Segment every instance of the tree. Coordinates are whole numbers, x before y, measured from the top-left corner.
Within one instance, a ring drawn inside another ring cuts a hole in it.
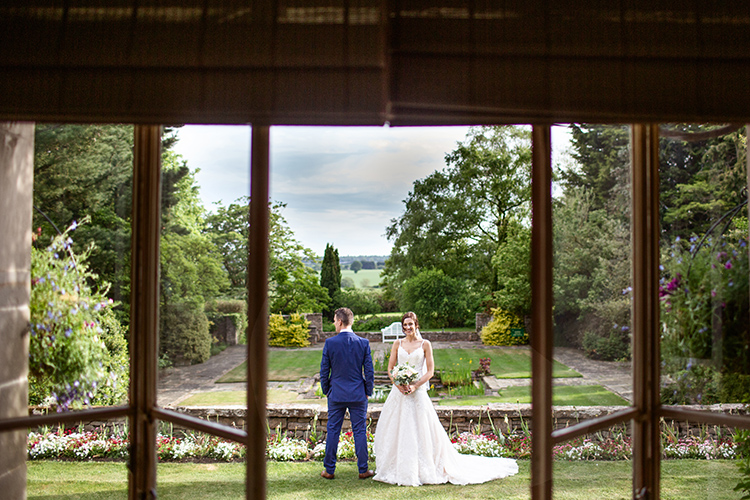
[[[330,244],[327,243],[322,264],[320,278],[320,285],[328,291],[328,295],[331,301],[330,307],[323,312],[332,320],[332,315],[335,308],[335,303],[334,298],[336,294],[341,288],[341,275],[338,251]]]
[[[294,238],[294,234],[281,214],[284,204],[277,202],[270,206],[269,235],[269,309],[275,313],[317,312],[326,308],[330,300],[324,287],[319,286],[316,271],[307,262],[317,262],[317,258],[311,250],[305,247]],[[229,275],[232,284],[231,295],[239,298],[245,295],[245,281],[248,255],[247,251],[249,202],[249,197],[243,197],[226,207],[218,203],[215,211],[207,216],[207,225],[205,230],[217,244],[222,257],[223,266]]]
[[[170,180],[164,183],[164,189],[168,192],[166,204],[162,213],[162,231],[160,256],[161,266],[161,304],[189,302],[203,303],[208,299],[217,297],[229,287],[226,272],[222,267],[222,257],[211,237],[205,230],[205,212],[200,201],[198,187],[195,180],[195,172],[191,171],[184,160],[173,152],[167,151],[163,155],[162,162],[163,176]]]
[[[89,267],[102,280],[112,284],[108,294],[116,301],[122,301],[126,307],[129,302],[130,264],[130,216],[132,201],[133,128],[129,125],[78,125],[38,124],[35,128],[34,191],[34,204],[37,210],[34,214],[33,227],[42,228],[45,234],[52,233],[86,217],[91,221],[77,229],[75,251],[82,252],[92,240],[96,243],[88,258]]]
[[[522,318],[531,314],[531,286],[530,282],[531,264],[531,229],[521,224],[515,224],[510,228],[507,240],[498,250],[492,261],[497,274],[498,287],[493,294],[493,299],[499,308]]]
[[[132,207],[133,129],[132,125],[81,125],[39,124],[35,126],[34,191],[34,204],[37,210],[34,214],[33,227],[43,229],[44,233],[52,232],[88,217],[90,222],[78,228],[74,251],[83,252],[93,240],[95,244],[88,258],[90,269],[103,281],[111,283],[108,295],[123,306],[114,308],[120,322],[127,324],[130,298],[130,223]],[[173,205],[176,200],[172,194],[174,186],[169,174],[164,174],[163,209]],[[162,140],[162,148],[167,153],[176,140],[173,128],[166,128]]]
[[[361,270],[363,266],[362,262],[356,260],[351,263],[350,268],[355,274],[360,270]]]
[[[425,325],[435,328],[454,326],[463,326],[469,312],[467,291],[463,281],[446,275],[438,269],[415,270],[415,275],[404,283],[402,301],[404,309],[414,311]]]
[[[492,259],[507,238],[512,224],[528,219],[530,204],[530,171],[531,159],[529,128],[501,126],[471,128],[466,140],[445,156],[447,167],[415,182],[405,202],[405,211],[399,218],[392,220],[386,231],[387,237],[394,242],[393,248],[384,270],[384,286],[395,290],[393,295],[399,295],[398,289],[420,269],[429,268],[439,269],[447,276],[464,281],[477,296],[487,296],[498,287],[498,283]]]

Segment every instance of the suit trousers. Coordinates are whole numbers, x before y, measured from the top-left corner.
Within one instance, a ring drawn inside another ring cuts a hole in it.
[[[358,468],[360,473],[367,472],[368,468],[368,458],[366,428],[367,408],[367,402],[333,402],[328,400],[328,421],[327,426],[326,449],[324,460],[324,468],[328,473],[333,474],[335,470],[339,438],[346,410],[348,409],[353,433]]]

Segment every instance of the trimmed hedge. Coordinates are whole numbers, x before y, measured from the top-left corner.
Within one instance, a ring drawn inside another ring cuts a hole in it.
[[[201,363],[210,358],[211,337],[209,333],[209,323],[201,305],[189,303],[166,304],[161,308],[160,352],[173,361],[183,358],[192,364]]]

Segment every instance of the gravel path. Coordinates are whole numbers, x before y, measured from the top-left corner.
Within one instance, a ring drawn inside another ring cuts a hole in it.
[[[182,367],[174,367],[160,372],[158,387],[158,403],[163,406],[174,406],[193,394],[203,392],[235,390],[245,390],[246,383],[226,384],[218,384],[214,382],[246,359],[246,346],[238,345],[230,347],[202,364]],[[629,362],[606,362],[587,359],[580,351],[572,348],[555,348],[553,355],[554,359],[580,373],[583,377],[575,378],[560,378],[552,380],[554,385],[601,385],[632,403],[632,386],[631,367]],[[283,388],[302,393],[309,391],[315,381],[312,377],[294,382],[269,382],[269,388]],[[498,379],[488,376],[485,380],[494,393],[504,387],[530,385],[531,379]],[[478,342],[458,341],[460,342],[433,342],[434,349],[459,348],[481,348],[492,349],[497,347],[487,347]],[[391,345],[373,341],[371,348],[375,356],[382,356]],[[322,350],[322,345],[318,345],[305,350]],[[522,347],[518,349],[529,349]]]

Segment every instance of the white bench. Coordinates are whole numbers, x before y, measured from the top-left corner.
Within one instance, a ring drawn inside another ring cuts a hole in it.
[[[387,327],[381,329],[382,338],[382,342],[393,342],[404,336],[401,323],[399,322],[395,322]]]

